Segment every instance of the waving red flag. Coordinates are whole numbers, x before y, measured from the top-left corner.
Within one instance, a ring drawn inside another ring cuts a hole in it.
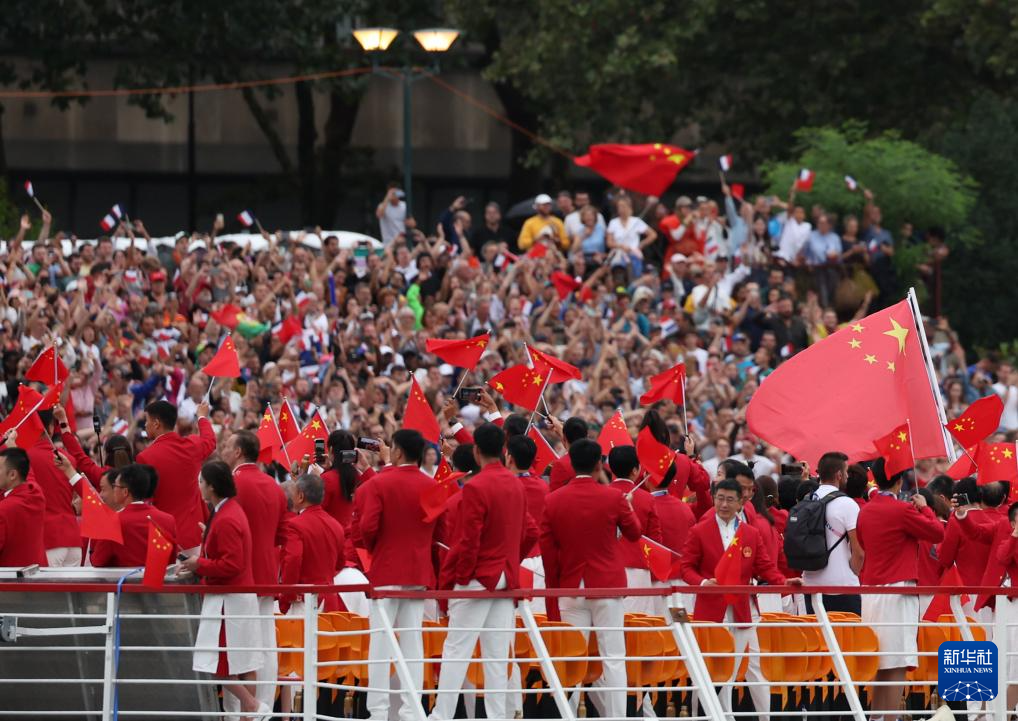
[[[548,443],[543,434],[536,427],[531,426],[527,433],[528,437],[532,439],[536,444],[537,450],[534,461],[531,467],[531,472],[537,475],[542,475],[549,465],[555,462],[559,457]]]
[[[645,566],[657,580],[663,582],[668,580],[671,574],[673,555],[672,550],[644,536],[636,542],[642,555]]]
[[[983,442],[979,445],[975,460],[978,467],[977,485],[983,485],[997,481],[1010,481],[1018,479],[1018,456],[1015,443],[1004,442],[991,444]]]
[[[65,385],[63,380],[48,388],[42,399],[42,403],[38,410],[46,410],[51,408],[58,404]],[[73,416],[69,416],[69,421],[73,420]]]
[[[885,461],[885,474],[889,478],[902,471],[912,468],[914,464],[909,439],[909,429],[907,423],[899,426],[886,435],[874,441],[874,445]]]
[[[486,349],[490,339],[490,332],[466,340],[426,339],[426,351],[437,356],[451,365],[471,370],[475,368],[481,356]]]
[[[297,423],[296,417],[289,403],[288,399],[284,398],[282,402],[278,423],[280,434],[284,444],[289,442],[296,438],[300,433],[300,429]]]
[[[238,355],[232,337],[228,334],[212,359],[201,371],[209,376],[238,378],[241,374]]]
[[[560,383],[572,379],[578,380],[582,379],[582,373],[577,367],[549,354],[543,352],[527,344],[527,350],[533,366],[537,361],[549,365],[552,370],[550,383]]]
[[[449,501],[461,490],[457,481],[468,474],[461,472],[454,472],[443,457],[436,472],[434,485],[426,488],[420,493],[420,501],[421,507],[424,512],[424,520],[429,523],[439,517],[445,510]]]
[[[533,362],[533,368],[521,364],[509,368],[494,376],[488,381],[488,385],[498,392],[509,402],[535,412],[538,403],[552,371],[551,367],[535,356]]]
[[[949,594],[935,594],[921,620],[936,623],[941,615],[947,615],[952,613]],[[939,583],[939,587],[961,587],[965,585],[956,566],[952,565],[942,576]],[[969,598],[966,594],[960,598],[962,604],[968,603]]]
[[[159,588],[163,586],[167,568],[173,553],[175,543],[150,517],[149,522],[147,548],[142,585],[151,588]]]
[[[998,429],[1004,408],[1001,398],[995,394],[991,394],[974,402],[957,418],[948,423],[944,426],[963,448],[972,446],[982,441]]]
[[[238,316],[244,312],[242,308],[234,304],[226,303],[220,309],[211,311],[209,314],[211,318],[221,325],[231,330],[235,330],[239,323]]]
[[[590,145],[588,155],[575,157],[573,162],[582,167],[588,167],[613,183],[629,190],[649,195],[661,196],[673,182],[678,173],[692,161],[696,154],[675,146],[660,143],[631,145],[611,144]]]
[[[409,395],[403,418],[402,427],[419,431],[425,439],[433,443],[438,443],[441,436],[440,426],[433,410],[423,393],[415,378],[413,378]]]
[[[11,412],[0,424],[0,439],[9,429],[17,429],[16,445],[24,450],[32,447],[44,430],[42,422],[36,412],[42,406],[44,399],[42,395],[29,386],[19,385],[17,401]]]
[[[314,446],[316,439],[326,440],[328,436],[328,430],[325,422],[317,411],[311,418],[303,430],[291,441],[286,444],[285,448],[277,448],[274,452],[273,458],[288,469],[292,463],[299,462],[305,454],[314,457]]]
[[[747,408],[747,422],[752,433],[814,467],[822,454],[835,447],[854,459],[874,458],[876,453],[872,444],[874,432],[890,432],[890,423],[909,418],[914,458],[945,457],[947,449],[935,398],[926,371],[915,321],[907,299],[851,324],[782,363],[756,390]],[[874,428],[874,420],[887,424]]]
[[[82,536],[93,539],[104,539],[122,544],[123,540],[121,524],[118,513],[103,503],[98,494],[87,479],[81,479],[76,485],[77,492],[81,495],[82,503],[80,531]]]
[[[620,446],[632,446],[634,445],[630,435],[621,411],[619,409],[602,428],[598,437],[598,441],[602,449],[603,455],[607,456],[610,452],[612,448]]]
[[[265,411],[256,433],[260,444],[260,449],[258,461],[266,464],[271,462],[274,450],[282,446],[283,440],[278,426],[275,420],[271,404],[267,404]]]
[[[41,353],[33,363],[25,374],[25,380],[38,382],[48,385],[52,385],[69,377],[69,372],[56,352],[54,346],[50,346]]]
[[[966,449],[966,452],[959,456],[956,462],[944,472],[953,479],[958,480],[972,475],[976,473],[977,469],[974,459],[978,451],[978,446],[973,446]]]
[[[727,586],[736,586],[741,585],[742,545],[742,525],[737,528],[735,535],[724,554],[715,567],[714,577],[718,585]],[[733,594],[724,594],[723,598],[726,604],[733,604],[738,602],[738,596]]]
[[[637,455],[643,470],[658,482],[663,478],[674,461],[675,452],[666,445],[659,442],[653,435],[649,427],[645,427],[639,432],[636,443]]]
[[[572,292],[581,288],[582,284],[578,279],[562,271],[553,271],[550,276],[550,280],[554,287],[560,300],[564,300]]]
[[[679,363],[671,368],[651,378],[651,386],[640,398],[640,405],[650,405],[662,400],[670,400],[678,406],[684,405],[684,392],[686,380],[686,371],[684,363]]]

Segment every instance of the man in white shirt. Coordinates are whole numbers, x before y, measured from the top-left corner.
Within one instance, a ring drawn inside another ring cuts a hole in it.
[[[814,571],[803,571],[802,578],[805,586],[859,586],[858,574],[863,562],[863,550],[856,536],[856,524],[860,509],[856,501],[846,495],[831,500],[825,508],[826,544],[830,550],[827,567]],[[813,497],[819,500],[832,493],[843,491],[847,478],[847,456],[839,452],[828,452],[819,459],[817,470],[821,482]],[[853,594],[847,595],[835,595],[823,594],[823,600],[826,611],[852,612],[861,616],[861,596]],[[813,614],[811,595],[806,595],[807,613]]]
[[[746,431],[738,440],[738,454],[731,456],[731,460],[736,460],[749,466],[753,471],[754,477],[767,476],[773,476],[776,469],[775,464],[768,458],[757,453],[757,438],[752,434]]]
[[[796,264],[799,254],[809,237],[813,226],[805,220],[805,209],[800,206],[795,206],[785,223],[780,239],[778,251],[775,255],[789,265]]]
[[[404,192],[397,187],[391,186],[382,202],[376,207],[376,215],[378,219],[382,245],[388,245],[400,234],[405,233],[406,227],[405,223],[407,214]]]

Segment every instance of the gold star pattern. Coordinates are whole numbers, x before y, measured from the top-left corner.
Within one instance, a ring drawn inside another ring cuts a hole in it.
[[[285,421],[289,419],[285,410],[284,409],[281,413],[280,418],[281,421]]]
[[[873,355],[867,354],[864,358],[864,360],[868,363],[872,365],[872,364],[876,363],[876,357]]]
[[[883,334],[890,336],[896,339],[898,343],[899,353],[904,354],[905,350],[905,341],[908,334],[909,330],[898,323],[896,319],[890,318],[892,329],[888,331],[884,331]]]
[[[263,421],[264,421],[268,422],[272,420],[272,415],[268,412],[266,412],[263,417]]]
[[[903,442],[907,440],[907,433],[901,430],[898,434],[898,438]]]
[[[1006,448],[1003,452],[1004,457],[1009,459],[1013,457],[1013,453],[1010,448]]]
[[[863,332],[864,328],[861,324],[857,323],[856,323],[851,326],[852,331],[858,333],[859,333]]]
[[[961,424],[957,422],[954,426],[954,430],[959,431],[964,431],[965,427]]]
[[[534,374],[531,379],[531,382],[535,385],[542,385],[544,378],[539,374]]]
[[[894,362],[888,361],[887,364],[887,369],[893,373],[896,370]]]
[[[320,429],[321,425],[318,419],[316,418],[312,420],[311,425],[314,430],[316,430]]]
[[[861,347],[861,343],[858,339],[854,338],[849,341],[849,346],[853,349],[857,349]]]
[[[503,393],[504,389],[504,385],[500,382],[496,382],[495,384],[495,388],[499,393]]]

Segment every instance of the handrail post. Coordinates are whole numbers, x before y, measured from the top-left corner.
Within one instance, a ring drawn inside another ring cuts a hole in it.
[[[952,612],[954,618],[959,627],[961,635],[964,641],[969,642],[975,641],[967,619],[964,614],[961,604],[960,597],[952,594],[949,598]]]
[[[383,631],[387,637],[400,682],[403,699],[403,703],[411,706],[418,721],[427,721],[427,717],[423,709],[421,693],[414,685],[410,671],[401,649],[391,621],[384,605],[379,598],[375,598],[373,602],[377,613],[383,627]]]
[[[563,687],[552,662],[547,648],[542,637],[528,599],[520,599],[519,606],[521,616],[531,638],[531,642],[545,678],[551,690],[561,717],[566,721],[575,721],[575,715],[564,691]]]
[[[821,593],[813,593],[812,598],[812,603],[818,623],[819,623],[835,668],[841,680],[844,691],[853,715],[857,721],[867,721],[867,717],[850,674],[841,649],[824,606]]]
[[[302,715],[303,721],[314,721],[317,717],[317,699],[318,675],[317,668],[318,646],[318,610],[317,595],[313,593],[305,593],[303,614],[304,620],[304,655],[302,693]]]
[[[1009,598],[999,593],[996,597],[994,620],[994,640],[998,651],[998,688],[996,698],[991,702],[995,721],[1007,721],[1008,713],[1007,695],[1009,683],[1008,673],[1009,669],[1008,627],[1011,605]]]
[[[727,718],[705,663],[693,630],[688,625],[689,617],[684,609],[671,609],[672,619],[671,628],[691,681],[697,690],[708,717],[715,721],[723,721]],[[695,709],[690,709],[691,713],[695,713]]]
[[[106,635],[104,655],[104,670],[102,708],[102,721],[108,721],[112,718],[113,706],[115,651],[115,641],[116,605],[117,601],[115,592],[106,593]]]

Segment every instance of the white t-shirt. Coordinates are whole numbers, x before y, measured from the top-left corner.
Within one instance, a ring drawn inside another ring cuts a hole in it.
[[[563,221],[567,235],[571,239],[582,231],[583,223],[581,219],[579,210],[575,210],[567,215]],[[597,217],[596,226],[605,227],[605,220],[601,214],[597,212]]]
[[[769,476],[773,475],[776,467],[771,460],[764,456],[757,454],[748,459],[740,453],[729,457],[731,459],[751,466],[753,471],[754,477]]]
[[[395,205],[387,201],[384,204],[384,209],[382,217],[379,220],[380,231],[382,243],[387,245],[397,236],[401,233],[405,232],[406,208],[406,202],[401,200]]]
[[[785,224],[780,239],[779,249],[777,255],[789,263],[793,263],[812,231],[812,225],[808,222],[800,223],[790,217]]]
[[[612,219],[609,223],[607,228],[607,232],[612,235],[615,243],[620,245],[630,252],[639,250],[641,236],[647,232],[649,228],[643,220],[632,215],[624,226],[621,219],[617,217]]]
[[[847,537],[834,548],[829,557],[827,567],[817,571],[804,571],[802,576],[805,585],[859,586],[858,576],[850,569],[851,545]],[[826,507],[826,541],[828,549],[833,547],[846,533],[855,529],[860,509],[855,500],[846,496],[832,500]],[[824,484],[818,488],[815,495],[819,500],[838,489],[833,486]]]

